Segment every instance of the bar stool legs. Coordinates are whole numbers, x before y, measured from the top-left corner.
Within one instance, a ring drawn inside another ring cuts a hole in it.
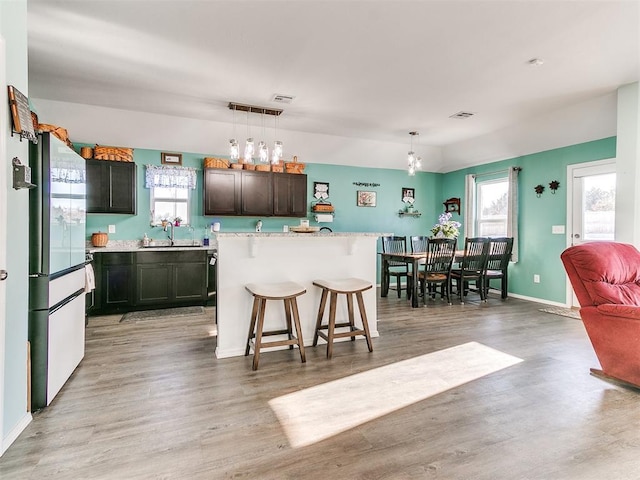
[[[289,345],[289,349],[293,349],[294,345],[298,345],[302,363],[306,363],[306,359],[296,297],[307,292],[303,286],[290,282],[263,285],[251,284],[244,286],[254,297],[245,355],[247,357],[253,347],[254,353],[252,369],[257,370],[259,364],[261,348]],[[264,321],[266,304],[267,300],[283,300],[285,313],[286,329],[264,331]],[[275,335],[287,335],[287,339],[264,342],[263,337]],[[295,326],[296,334],[292,333]]]
[[[327,358],[332,359],[334,339],[339,338],[350,337],[354,342],[356,335],[363,335],[366,339],[368,348],[371,353],[373,349],[364,302],[361,293],[373,287],[371,283],[357,278],[349,278],[338,280],[315,280],[312,284],[322,288],[322,292],[316,324],[313,346],[317,346],[319,336],[327,340]],[[339,293],[346,295],[348,318],[347,322],[336,323],[337,298]],[[353,295],[356,296],[359,311],[362,324],[362,328],[355,327],[354,314]],[[327,325],[322,325],[327,299],[330,295],[329,310],[329,316]],[[335,328],[349,327],[349,331],[336,332]]]

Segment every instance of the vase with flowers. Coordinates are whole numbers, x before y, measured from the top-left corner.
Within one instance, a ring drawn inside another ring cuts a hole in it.
[[[414,211],[414,206],[415,198],[411,197],[405,197],[404,196],[403,201],[405,204],[405,212],[409,213],[413,213]]]
[[[457,238],[459,234],[459,228],[461,227],[461,223],[456,221],[451,220],[452,215],[449,211],[439,216],[439,221],[431,229],[432,236],[435,238]]]

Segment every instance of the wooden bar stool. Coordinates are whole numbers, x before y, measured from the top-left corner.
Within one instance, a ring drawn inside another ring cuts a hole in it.
[[[253,365],[252,369],[257,371],[261,348],[289,345],[292,350],[294,345],[298,345],[302,363],[306,362],[303,340],[296,297],[307,292],[302,285],[292,282],[280,282],[282,283],[258,284],[253,283],[245,285],[246,290],[250,292],[254,298],[245,356],[249,354],[251,347],[254,351]],[[266,300],[283,300],[286,319],[287,329],[263,331]],[[287,339],[264,342],[263,336],[287,335]],[[292,332],[292,316],[295,327],[296,335]]]
[[[322,292],[316,325],[313,346],[317,345],[319,335],[327,341],[327,358],[332,358],[334,338],[350,337],[353,342],[356,335],[365,335],[369,351],[373,351],[372,343],[366,313],[362,296],[362,292],[372,288],[372,283],[358,278],[347,278],[334,280],[313,280],[314,285],[322,288]],[[338,294],[346,294],[348,313],[348,322],[336,323],[336,307]],[[355,327],[354,318],[353,297],[355,293],[362,323],[362,330]],[[322,323],[327,297],[330,292],[331,296],[328,324],[323,326]],[[349,331],[335,333],[336,327],[349,327]],[[326,329],[328,332],[321,331]]]

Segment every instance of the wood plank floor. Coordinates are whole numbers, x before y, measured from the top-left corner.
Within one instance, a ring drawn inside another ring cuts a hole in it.
[[[379,338],[374,338],[374,352],[369,353],[363,340],[335,345],[332,361],[326,360],[324,347],[307,348],[307,364],[301,364],[296,350],[263,353],[258,372],[251,371],[251,357],[215,360],[211,315],[118,323],[119,316],[90,318],[85,359],[50,407],[34,415],[33,421],[0,460],[1,479],[475,479],[639,479],[640,423],[640,392],[605,382],[589,375],[589,368],[599,366],[580,321],[537,311],[542,305],[511,298],[504,302],[492,294],[487,303],[473,302],[448,306],[438,300],[416,310],[394,295],[378,300]],[[525,361],[414,404],[310,446],[292,449],[268,402],[273,397],[474,340]]]

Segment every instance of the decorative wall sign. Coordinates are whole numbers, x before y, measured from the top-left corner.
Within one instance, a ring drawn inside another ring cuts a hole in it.
[[[353,185],[357,186],[366,187],[377,187],[381,185],[378,183],[369,183],[357,182],[353,182]]]
[[[176,153],[168,153],[162,152],[161,155],[161,164],[176,165],[182,165],[182,154]]]
[[[314,182],[314,197],[320,201],[325,200],[329,197],[329,183],[325,182]]]
[[[33,120],[30,109],[28,98],[14,87],[10,85],[8,87],[8,93],[9,103],[11,111],[13,124],[13,131],[21,136],[21,138],[25,138],[37,144],[37,139],[33,125]]]
[[[402,190],[402,200],[403,202],[413,204],[415,200],[415,189],[411,188],[403,187]]]
[[[370,191],[357,191],[357,206],[362,207],[376,207],[376,192]]]
[[[445,208],[445,212],[456,213],[460,214],[460,206],[461,202],[460,198],[454,197],[444,200],[443,204]]]

